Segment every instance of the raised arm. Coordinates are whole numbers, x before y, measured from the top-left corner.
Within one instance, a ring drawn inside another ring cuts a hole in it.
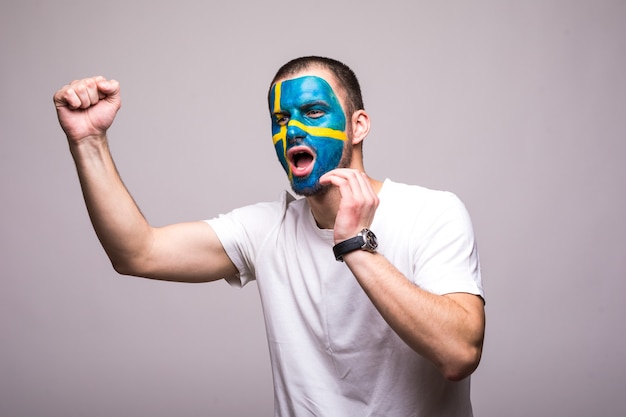
[[[54,100],[60,124],[67,137],[71,153],[74,159],[89,215],[97,235],[113,266],[118,273],[157,279],[190,282],[201,282],[210,281],[234,275],[236,270],[210,226],[204,222],[194,222],[178,224],[155,229],[147,222],[120,178],[108,147],[107,132],[121,106],[119,82],[98,76],[75,81],[55,92]]]

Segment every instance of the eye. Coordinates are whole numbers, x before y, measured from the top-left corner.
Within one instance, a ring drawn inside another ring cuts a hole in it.
[[[325,115],[325,113],[323,110],[317,109],[310,109],[306,114],[306,116],[310,118],[315,119],[319,118]]]
[[[275,123],[281,126],[285,126],[288,122],[289,121],[289,117],[283,114],[276,114],[274,118]]]

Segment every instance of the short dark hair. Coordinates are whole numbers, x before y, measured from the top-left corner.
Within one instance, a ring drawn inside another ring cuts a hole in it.
[[[322,68],[331,72],[334,76],[346,95],[346,113],[349,118],[355,111],[364,109],[362,95],[359,83],[355,74],[348,66],[337,60],[331,58],[316,56],[306,56],[291,60],[282,66],[277,72],[270,85],[270,89],[277,81],[311,68],[316,67]]]

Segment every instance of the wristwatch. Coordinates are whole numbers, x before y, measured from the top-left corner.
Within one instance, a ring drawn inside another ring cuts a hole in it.
[[[343,262],[343,256],[348,253],[361,249],[371,252],[375,252],[378,245],[376,235],[370,230],[365,228],[354,237],[346,240],[334,245],[333,250],[336,260]]]

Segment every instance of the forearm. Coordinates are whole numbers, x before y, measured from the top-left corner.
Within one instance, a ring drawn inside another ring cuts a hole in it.
[[[364,290],[383,317],[400,337],[416,352],[433,362],[448,379],[457,380],[464,378],[474,371],[480,360],[484,330],[484,316],[482,310],[482,301],[477,297],[465,294],[464,302],[468,301],[474,305],[461,304],[455,299],[456,295],[441,296],[430,293],[413,284],[380,254],[373,254],[362,251],[356,251],[344,257],[346,263],[353,273]]]
[[[90,218],[96,233],[102,245],[116,270],[122,273],[132,273],[132,267],[133,261],[145,253],[150,244],[152,230],[124,185],[117,171],[108,147],[106,136],[86,138],[77,143],[70,143],[70,149],[75,162],[83,194]]]

